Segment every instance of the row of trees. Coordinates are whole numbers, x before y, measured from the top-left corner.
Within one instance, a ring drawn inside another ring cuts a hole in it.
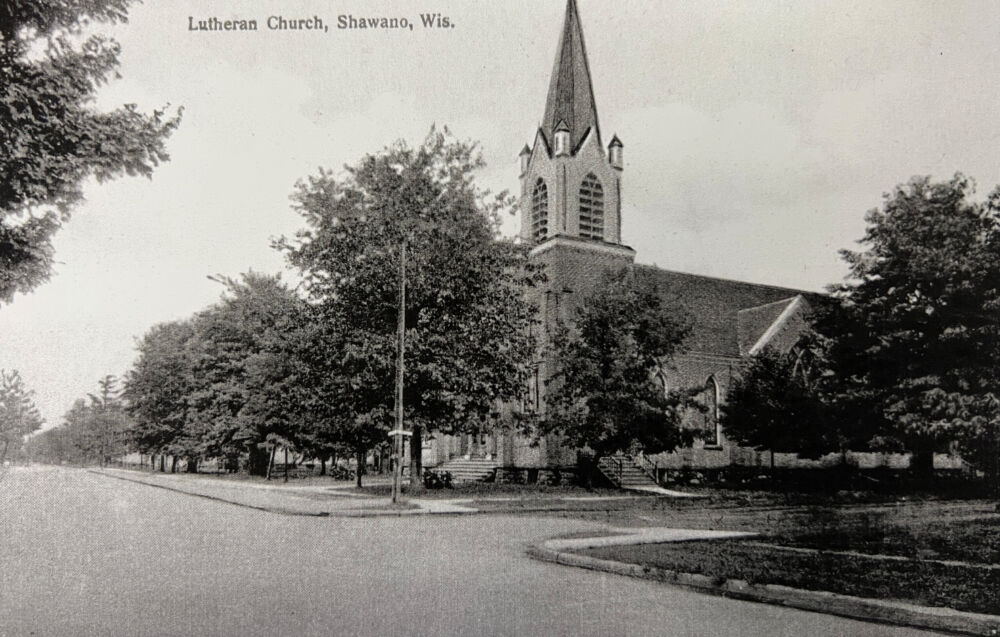
[[[103,467],[130,449],[130,419],[125,410],[119,379],[108,374],[98,382],[98,391],[76,401],[64,417],[62,424],[31,437],[26,444],[27,456],[32,460],[56,464],[97,464]]]
[[[825,452],[869,448],[912,452],[914,470],[929,472],[934,452],[952,448],[997,483],[1000,459],[1000,188],[982,202],[973,201],[973,185],[959,174],[945,183],[917,177],[886,196],[883,207],[869,211],[861,251],[841,251],[851,270],[847,281],[831,289],[831,301],[820,305],[814,319],[815,331],[803,345],[787,355],[768,351],[749,362],[741,378],[734,384],[726,408],[726,430],[730,438],[755,447],[815,456]]]
[[[499,237],[501,214],[512,202],[506,194],[495,196],[476,187],[470,175],[483,164],[477,148],[435,130],[415,149],[400,143],[335,174],[326,170],[298,184],[291,199],[308,226],[295,236],[275,241],[301,276],[301,284],[293,291],[275,277],[249,273],[238,280],[218,279],[227,287],[222,301],[191,318],[157,326],[139,342],[139,358],[127,376],[125,394],[133,420],[131,440],[141,452],[187,457],[192,468],[200,457],[237,458],[247,454],[251,473],[264,473],[269,453],[278,445],[321,458],[336,452],[356,454],[361,465],[367,451],[384,442],[393,425],[400,276],[405,274],[405,421],[412,430],[411,471],[419,476],[421,436],[431,428],[444,433],[477,432],[498,415],[501,404],[518,400],[525,390],[535,344],[530,327],[536,316],[523,291],[540,279],[523,247]]]
[[[139,451],[189,458],[189,468],[201,457],[248,458],[251,472],[264,473],[269,451],[280,445],[319,457],[348,451],[359,456],[383,442],[393,423],[398,279],[402,243],[411,244],[407,263],[405,421],[415,429],[413,466],[419,470],[420,431],[475,432],[496,421],[501,405],[522,398],[534,353],[534,308],[525,301],[524,289],[540,281],[520,246],[497,239],[497,220],[505,198],[488,200],[472,187],[468,174],[479,165],[474,148],[435,132],[416,150],[401,145],[369,157],[337,178],[326,171],[298,185],[293,199],[309,226],[294,238],[276,242],[303,275],[299,293],[276,278],[250,273],[239,280],[221,279],[227,290],[221,302],[189,319],[157,326],[140,341],[140,357],[127,378],[125,397],[133,419],[128,438]],[[743,445],[810,457],[861,449],[912,451],[916,470],[929,470],[933,451],[956,445],[965,459],[996,477],[1000,416],[996,375],[1000,353],[1000,254],[1000,193],[976,204],[969,182],[960,176],[942,184],[919,178],[889,194],[882,209],[869,212],[863,251],[844,252],[853,276],[817,305],[813,331],[790,353],[766,351],[748,361],[723,405],[726,436]],[[640,269],[615,273],[553,338],[554,357],[562,363],[549,388],[547,418],[526,417],[517,423],[539,435],[558,433],[570,444],[601,454],[638,446],[653,454],[689,443],[694,433],[682,425],[693,398],[678,391],[665,396],[655,373],[682,347],[689,321]],[[70,411],[67,422],[82,420],[72,414],[107,403],[94,397]]]

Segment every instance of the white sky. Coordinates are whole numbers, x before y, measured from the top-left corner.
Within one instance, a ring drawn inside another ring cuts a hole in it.
[[[337,168],[400,138],[419,143],[432,123],[448,125],[460,138],[481,140],[489,166],[481,181],[494,188],[517,189],[517,154],[539,125],[565,5],[564,0],[282,0],[150,0],[133,8],[130,23],[114,30],[123,47],[122,79],[104,88],[102,104],[136,102],[146,110],[168,103],[185,106],[184,121],[169,143],[172,159],[149,180],[127,179],[87,188],[87,201],[56,238],[57,274],[52,281],[0,308],[0,368],[19,368],[51,426],[105,374],[123,375],[135,357],[134,341],[156,323],[188,316],[216,300],[222,290],[207,275],[282,271],[284,259],[269,247],[269,239],[302,227],[287,200],[294,183],[322,166]],[[917,173],[946,179],[959,169],[977,180],[981,197],[1000,182],[1000,2],[908,1],[707,2],[632,0],[579,0],[603,137],[617,133],[625,145],[623,239],[638,252],[637,261],[683,271],[816,290],[841,279],[845,270],[836,253],[862,236],[864,211],[880,204],[882,193]],[[457,26],[449,30],[341,31],[334,28],[338,14],[417,17],[421,12],[446,14]],[[257,18],[262,30],[252,34],[188,32],[188,17]],[[277,12],[286,17],[319,16],[332,26],[328,33],[269,32],[263,22]]]

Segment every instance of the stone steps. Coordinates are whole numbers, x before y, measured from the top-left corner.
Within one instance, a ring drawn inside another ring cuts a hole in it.
[[[641,486],[645,487],[652,486],[657,486],[655,481],[641,468],[635,464],[634,460],[629,456],[617,456],[613,457],[601,457],[598,462],[598,469],[614,484],[622,488]],[[621,460],[622,464],[620,470],[617,460]]]

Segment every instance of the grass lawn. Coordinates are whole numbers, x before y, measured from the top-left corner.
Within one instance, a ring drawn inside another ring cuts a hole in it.
[[[825,553],[810,555],[782,551],[741,540],[726,540],[626,546],[586,550],[585,554],[601,558],[641,564],[682,572],[697,573],[720,579],[740,579],[759,584],[779,584],[814,590],[820,590],[871,598],[900,600],[928,606],[945,606],[953,609],[1000,615],[1000,569],[983,569],[912,560],[903,562]]]
[[[960,610],[1000,615],[1000,518],[990,502],[929,502],[840,506],[762,507],[734,510],[676,511],[670,524],[667,515],[630,513],[652,522],[695,528],[727,528],[756,531],[762,536],[746,540],[701,541],[603,548],[583,551],[587,555],[725,579],[740,579],[759,584],[778,584],[872,598],[901,600],[922,605],[951,607]],[[785,550],[781,546],[819,551]],[[889,560],[878,555],[906,558]],[[838,552],[864,553],[847,556]]]
[[[945,560],[994,565],[1000,570],[1000,522],[996,519],[972,519],[957,521],[926,521],[916,524],[911,521],[892,526],[856,525],[847,532],[827,532],[810,533],[784,538],[782,544],[833,551],[852,551],[870,554],[899,556],[920,560]]]

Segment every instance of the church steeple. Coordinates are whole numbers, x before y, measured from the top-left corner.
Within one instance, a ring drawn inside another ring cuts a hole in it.
[[[565,17],[550,81],[543,120],[536,132],[534,142],[520,154],[521,188],[522,239],[539,247],[569,240],[593,250],[617,246],[631,254],[630,249],[621,246],[621,180],[623,169],[621,142],[615,137],[607,149],[602,145],[591,78],[576,0],[567,0]]]
[[[594,131],[597,147],[601,146],[600,131],[581,25],[575,0],[567,0],[566,13],[550,82],[544,116],[541,126],[542,131],[549,145],[553,145],[555,129],[563,121],[569,129],[570,150],[574,153],[589,131]]]

